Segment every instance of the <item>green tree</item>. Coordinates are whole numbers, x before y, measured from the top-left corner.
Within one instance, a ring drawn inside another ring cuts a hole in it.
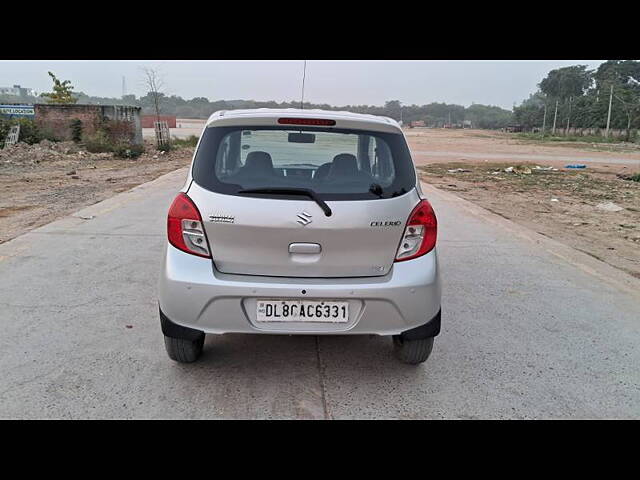
[[[488,129],[495,129],[502,128],[508,125],[511,121],[513,114],[509,111],[496,106],[492,106],[477,104],[473,104],[466,109],[464,115],[466,120],[470,120],[475,128]]]
[[[630,78],[640,82],[640,62],[632,60],[610,60],[601,64],[593,75],[595,82],[596,89],[600,89],[603,94],[612,83],[615,85],[623,85],[628,83]]]
[[[570,97],[577,97],[583,95],[592,84],[593,82],[592,70],[586,70],[587,65],[576,65],[553,70],[540,82],[539,86],[541,91],[550,98],[559,99],[566,99]]]
[[[607,97],[606,92],[613,92],[613,97],[621,108],[625,117],[626,140],[630,141],[631,129],[633,124],[637,122],[640,116],[640,62],[631,60],[610,60],[600,65],[594,76],[596,83],[596,87],[598,94]]]
[[[400,101],[396,100],[386,101],[385,104],[384,109],[388,112],[387,116],[396,120],[400,120],[401,116],[402,107]]]
[[[42,93],[40,97],[47,97],[49,103],[58,104],[73,104],[77,102],[77,98],[73,96],[73,87],[71,84],[70,80],[65,80],[61,82],[52,72],[48,72],[48,74],[52,79],[54,84],[53,87],[53,92],[49,93]]]
[[[587,65],[575,65],[550,71],[546,77],[539,84],[540,91],[548,97],[555,100],[564,102],[567,113],[566,119],[567,121],[566,126],[567,132],[570,125],[570,121],[573,101],[578,97],[583,96],[593,83],[593,70],[587,70]]]
[[[537,92],[531,95],[528,99],[523,101],[521,105],[514,108],[514,120],[519,124],[523,126],[527,129],[542,126],[544,122],[544,111],[547,100],[545,95],[541,92]],[[547,112],[547,123],[549,120],[549,109]]]

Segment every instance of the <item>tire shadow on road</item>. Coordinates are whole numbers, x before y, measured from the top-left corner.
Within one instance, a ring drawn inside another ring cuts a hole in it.
[[[412,373],[422,377],[424,373],[422,366],[408,365],[402,363],[394,357],[391,337],[383,337],[372,335],[292,335],[227,334],[223,335],[207,335],[202,356],[198,361],[199,368],[217,372],[233,369],[239,373],[247,369],[266,375],[270,372],[278,371],[284,374],[299,368],[311,367],[315,370],[319,369],[324,373],[338,371],[345,376],[353,376],[354,381],[370,381],[379,376],[394,375],[400,373],[410,378]]]

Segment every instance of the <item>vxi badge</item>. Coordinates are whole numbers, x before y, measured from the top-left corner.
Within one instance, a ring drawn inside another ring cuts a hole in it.
[[[371,227],[383,227],[394,226],[398,226],[402,224],[402,221],[372,221],[370,224]]]
[[[209,218],[210,222],[217,223],[234,223],[236,217],[228,215],[224,215],[220,214],[222,215],[210,215]]]

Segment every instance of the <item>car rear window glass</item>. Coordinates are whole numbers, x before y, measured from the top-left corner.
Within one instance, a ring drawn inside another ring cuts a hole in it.
[[[266,188],[301,188],[310,189],[326,200],[388,198],[404,194],[415,186],[415,174],[409,151],[403,136],[399,134],[354,130],[332,129],[313,127],[209,127],[205,129],[197,151],[193,169],[193,179],[200,185],[212,191],[227,194],[239,194],[242,190]]]

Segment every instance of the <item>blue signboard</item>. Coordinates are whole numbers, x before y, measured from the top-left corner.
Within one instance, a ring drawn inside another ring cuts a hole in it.
[[[16,117],[20,117],[33,118],[35,115],[34,105],[4,105],[0,104],[0,117],[10,117],[8,118]]]

